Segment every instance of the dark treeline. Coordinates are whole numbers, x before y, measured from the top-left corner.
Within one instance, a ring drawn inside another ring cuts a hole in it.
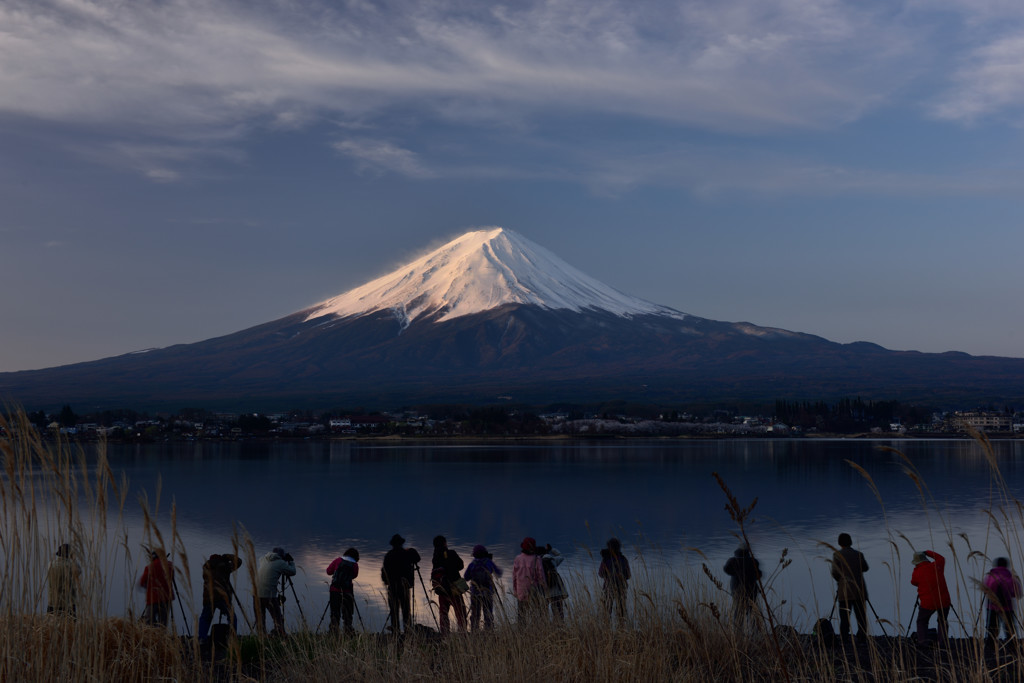
[[[847,434],[900,431],[932,432],[949,430],[942,420],[944,413],[935,407],[846,397],[837,401],[798,401],[779,399],[772,405],[714,404],[665,406],[617,401],[598,404],[555,404],[535,406],[506,402],[488,405],[438,404],[409,406],[386,412],[362,406],[337,406],[325,411],[295,410],[278,413],[225,413],[191,406],[174,412],[149,413],[126,409],[80,414],[68,404],[57,411],[34,410],[25,415],[43,435],[58,430],[82,436],[102,436],[109,439],[164,440],[173,438],[304,437],[343,435],[456,436],[533,436],[611,433],[608,422],[631,426],[628,433],[670,435],[744,434],[797,435],[805,433]],[[970,408],[1013,415],[1013,408],[987,406]],[[586,422],[605,422],[602,428],[587,428]]]
[[[931,424],[935,409],[931,407],[903,404],[898,401],[865,401],[859,398],[845,398],[835,402],[815,401],[794,401],[778,400],[775,404],[774,415],[779,421],[804,430],[815,429],[819,431],[838,433],[851,433],[881,429],[888,431],[892,425],[899,424],[909,427],[918,427]]]

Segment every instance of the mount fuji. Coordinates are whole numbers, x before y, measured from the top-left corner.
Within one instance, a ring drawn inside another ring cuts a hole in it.
[[[1019,401],[1024,395],[1024,359],[893,351],[868,343],[838,344],[817,336],[773,328],[701,318],[624,294],[584,274],[549,251],[507,229],[491,228],[469,232],[391,273],[289,316],[218,338],[55,368],[0,374],[0,398],[33,409],[85,403],[91,407],[178,408],[186,405],[230,409],[321,407],[358,404],[385,408],[417,403],[490,402],[503,397],[526,403],[634,401],[657,404],[736,401],[767,402],[777,398],[818,400],[851,397],[947,403]]]

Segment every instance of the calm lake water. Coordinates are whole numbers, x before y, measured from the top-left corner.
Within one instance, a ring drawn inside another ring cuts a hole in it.
[[[230,551],[233,531],[240,525],[252,537],[258,557],[279,544],[294,555],[300,570],[294,585],[307,622],[315,628],[327,603],[327,564],[350,545],[361,551],[357,598],[365,628],[379,631],[384,624],[379,569],[390,536],[400,532],[423,556],[427,581],[432,537],[442,533],[467,562],[474,543],[486,544],[508,575],[524,535],[552,544],[568,557],[562,569],[577,596],[595,584],[598,551],[611,535],[621,539],[636,573],[635,588],[654,588],[668,599],[682,596],[677,577],[690,593],[714,589],[700,570],[705,561],[716,577],[736,546],[736,527],[723,507],[727,500],[711,474],[718,472],[744,506],[758,499],[747,531],[766,576],[776,571],[784,549],[792,563],[773,580],[771,595],[784,617],[802,631],[831,610],[833,595],[826,560],[832,553],[818,541],[834,543],[839,532],[848,531],[872,568],[866,576],[872,605],[881,618],[906,626],[917,595],[909,583],[912,549],[934,548],[952,560],[951,542],[963,568],[958,575],[951,560],[946,570],[957,613],[971,630],[982,598],[970,578],[982,576],[991,563],[970,550],[1009,557],[1020,566],[1021,523],[1006,542],[984,510],[991,508],[1005,533],[1004,508],[993,492],[993,473],[978,444],[970,441],[760,440],[692,441],[633,440],[584,442],[390,443],[349,441],[284,443],[204,443],[107,446],[114,471],[126,473],[132,492],[123,526],[135,557],[110,568],[125,585],[141,572],[143,557],[138,493],[159,502],[158,522],[168,532],[170,501],[176,502],[178,530],[188,554],[193,581],[189,591],[198,611],[202,563],[209,554]],[[1024,443],[996,442],[998,467],[1014,496],[1024,498]],[[129,604],[142,611],[141,592],[111,589],[107,612],[123,615]],[[302,622],[290,591],[284,611],[289,631]],[[434,624],[417,589],[417,621]],[[239,571],[239,595],[248,596],[248,576]],[[907,469],[919,471],[920,488]],[[880,447],[900,449],[905,459]]]

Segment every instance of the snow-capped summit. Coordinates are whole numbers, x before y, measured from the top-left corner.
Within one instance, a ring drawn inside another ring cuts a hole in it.
[[[1012,404],[1024,401],[1024,360],[887,350],[869,343],[840,344],[809,334],[687,315],[619,292],[587,276],[514,232],[493,228],[468,233],[399,270],[313,307],[220,337],[62,367],[0,374],[0,400],[49,408],[72,402],[106,407],[160,409],[187,404],[233,411],[242,406],[266,405],[321,409],[326,405],[364,405],[382,408],[434,404],[492,404],[497,400],[533,405],[634,402],[649,406],[726,401],[765,403],[781,398],[811,396],[832,400],[851,396],[958,404],[997,400]]]
[[[506,304],[528,304],[551,310],[562,309],[574,311],[601,310],[625,317],[655,313],[684,320],[685,314],[620,292],[583,273],[545,249],[510,230],[494,227],[466,233],[421,258],[386,275],[312,307],[306,321],[326,316],[355,317],[390,309],[406,326],[420,316],[431,316],[439,322],[490,310]]]

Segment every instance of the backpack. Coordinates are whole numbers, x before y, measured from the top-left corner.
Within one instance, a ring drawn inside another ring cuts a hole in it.
[[[335,570],[331,582],[331,588],[344,592],[352,592],[353,573],[351,563],[346,560],[342,560]]]
[[[479,589],[483,591],[493,591],[494,585],[491,572],[487,569],[485,561],[474,560],[467,570],[467,578]]]
[[[816,636],[821,644],[826,647],[831,647],[835,644],[836,638],[834,629],[830,620],[826,618],[821,618],[815,623],[812,634]]]
[[[547,557],[542,557],[542,564],[546,581],[546,584],[549,589],[554,588],[558,588],[559,580],[559,576],[556,568],[552,560]]]

